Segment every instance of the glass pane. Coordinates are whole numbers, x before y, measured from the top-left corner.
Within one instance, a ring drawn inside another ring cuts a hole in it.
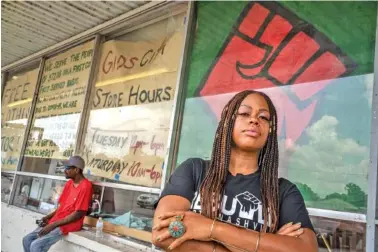
[[[1,201],[5,203],[8,203],[12,187],[12,185],[14,178],[14,174],[8,173],[1,173]]]
[[[83,108],[85,93],[88,82],[90,67],[92,63],[92,56],[94,43],[91,41],[71,49],[47,60],[44,67],[41,85],[39,92],[32,128],[30,132],[22,166],[23,171],[62,175],[63,171],[62,161],[72,155],[75,148],[76,134],[78,129],[81,112]]]
[[[1,170],[16,170],[18,163],[21,149],[24,138],[26,126],[35,90],[39,69],[39,68],[33,70],[11,76],[7,82],[6,82],[2,99],[1,118]]]
[[[330,219],[322,217],[316,217],[312,216],[311,219],[314,227],[317,234],[317,238],[319,246],[319,251],[329,252],[328,247],[333,251],[357,252],[361,252],[365,251],[366,245],[366,224],[362,223],[343,221],[334,219]]]
[[[101,208],[100,210],[101,202],[100,204],[101,199],[102,187],[97,185],[93,185],[93,189],[92,202],[89,207],[88,214],[89,215],[95,217],[97,217],[100,212]]]
[[[105,188],[104,194],[102,202],[101,213],[97,216],[102,216],[104,220],[115,225],[121,225],[125,227],[151,232],[152,230],[153,206],[159,195],[147,193],[128,191],[121,189]]]
[[[54,180],[50,179],[33,177],[25,176],[20,176],[15,187],[15,197],[13,203],[14,205],[45,214],[49,213],[56,209],[58,202],[58,200],[63,190],[66,181]]]
[[[61,181],[49,179],[45,179],[44,185],[42,191],[40,199],[40,204],[38,210],[40,212],[44,214],[47,214],[51,212],[56,209],[58,205],[58,201],[63,191],[66,181]]]
[[[99,72],[97,76],[96,84],[85,141],[85,145],[82,151],[82,155],[86,161],[86,174],[103,177],[108,181],[141,185],[151,187],[160,187],[164,159],[166,154],[168,134],[178,73],[179,62],[183,46],[185,14],[178,14],[113,40],[106,41],[103,45]]]
[[[367,181],[369,157],[372,107],[373,69],[377,6],[376,2],[304,2],[199,2],[197,26],[191,60],[188,64],[188,87],[178,153],[178,164],[192,157],[210,158],[215,133],[220,117],[221,112],[227,101],[237,92],[248,89],[256,89],[267,93],[272,99],[278,111],[278,128],[280,151],[279,175],[296,183],[301,191],[308,207],[365,213],[367,201]]]

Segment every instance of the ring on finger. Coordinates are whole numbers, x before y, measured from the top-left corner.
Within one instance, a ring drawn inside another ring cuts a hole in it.
[[[183,236],[186,231],[186,228],[183,222],[178,220],[171,222],[168,228],[169,234],[174,238],[179,238]]]

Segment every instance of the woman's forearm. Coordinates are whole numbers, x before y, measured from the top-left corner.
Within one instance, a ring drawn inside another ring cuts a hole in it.
[[[192,240],[190,240],[185,242],[182,245],[175,249],[169,251],[176,252],[199,252],[197,251],[206,252],[213,252],[214,248],[214,245],[216,245],[216,252],[228,252],[232,251],[226,248],[221,245],[217,244],[214,242],[208,242]],[[155,246],[167,250],[169,246],[175,240],[172,238],[168,238],[170,239],[165,240],[162,242],[153,242]]]
[[[293,237],[268,233],[261,233],[261,234],[258,252],[285,252],[289,251],[294,252],[298,251],[315,252],[317,251],[317,245],[314,233],[310,229],[305,229],[304,233],[299,237]],[[239,228],[226,223],[217,222],[213,230],[211,238],[221,242],[233,252],[239,252],[241,251],[232,247],[240,248],[246,251],[255,251],[256,245],[259,237],[259,233],[255,231]]]

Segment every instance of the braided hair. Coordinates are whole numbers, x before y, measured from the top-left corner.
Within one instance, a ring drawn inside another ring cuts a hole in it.
[[[233,142],[232,135],[236,118],[236,114],[242,101],[250,94],[259,94],[265,99],[268,105],[271,117],[270,122],[270,132],[264,146],[260,151],[258,159],[258,164],[261,171],[260,184],[260,188],[263,208],[264,226],[263,232],[277,232],[279,216],[279,194],[278,171],[278,163],[279,157],[277,135],[277,117],[276,110],[270,98],[264,93],[252,90],[246,90],[237,94],[227,103],[222,112],[221,119],[218,125],[213,145],[211,161],[209,168],[200,189],[201,201],[201,214],[212,219],[217,218],[220,212],[227,175],[230,163],[232,143]],[[270,221],[270,229],[267,228]]]

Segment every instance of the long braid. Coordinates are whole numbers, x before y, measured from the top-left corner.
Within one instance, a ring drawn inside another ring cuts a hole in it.
[[[275,108],[270,98],[265,94],[261,92],[250,90],[246,90],[235,95],[227,104],[222,112],[221,119],[217,128],[213,147],[210,165],[200,190],[201,200],[201,214],[212,219],[218,217],[221,207],[225,184],[230,163],[232,143],[232,134],[236,118],[236,112],[246,96],[255,93],[262,95],[268,104],[271,118],[270,132],[266,143],[259,155],[258,162],[261,172],[261,177],[260,179],[264,221],[264,228],[263,232],[275,232],[277,230],[279,217],[279,196],[278,173],[278,162],[279,158],[278,153],[277,128],[277,116]],[[267,226],[270,221],[270,227],[268,231]]]

